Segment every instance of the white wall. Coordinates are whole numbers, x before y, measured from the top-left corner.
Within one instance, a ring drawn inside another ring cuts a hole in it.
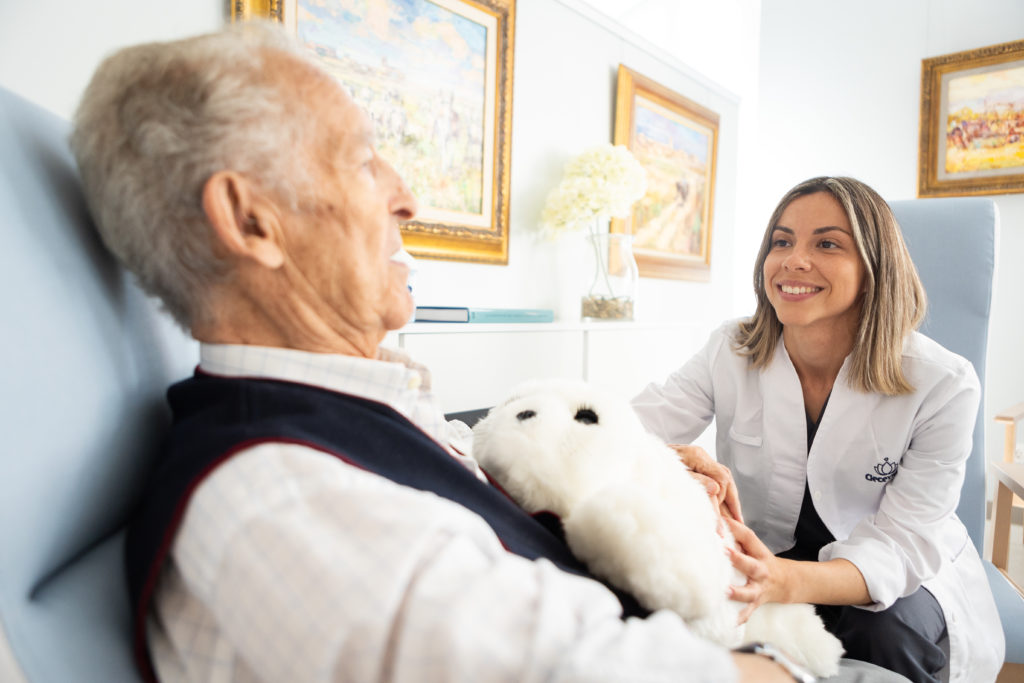
[[[742,197],[766,219],[778,198],[793,184],[817,174],[846,174],[865,180],[889,200],[916,197],[921,59],[1023,38],[1024,4],[1016,0],[981,0],[967,4],[945,0],[862,0],[856,3],[833,3],[810,0],[772,0],[763,3],[760,42],[759,115],[756,147],[741,149],[741,161],[761,181]],[[997,411],[1024,400],[1024,316],[1020,298],[1024,291],[1024,195],[994,195],[1002,220],[989,350],[986,397],[987,456],[1002,457],[1002,430],[990,420]],[[737,255],[755,244],[764,225],[741,225],[737,235]],[[950,277],[957,277],[956,263],[950,263]]]
[[[103,57],[119,47],[154,40],[166,40],[216,30],[226,21],[228,3],[217,0],[179,0],[175,2],[140,2],[136,0],[103,0],[99,2],[78,2],[74,0],[3,0],[0,24],[0,84],[49,109],[64,117],[69,117],[96,66]]]

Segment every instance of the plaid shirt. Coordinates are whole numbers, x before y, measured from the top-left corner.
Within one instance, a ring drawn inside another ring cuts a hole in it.
[[[410,489],[302,445],[260,444],[229,459],[200,484],[189,505],[160,578],[148,624],[148,639],[158,675],[164,681],[597,681],[733,681],[736,673],[726,650],[696,638],[674,614],[662,611],[645,620],[620,620],[618,600],[600,583],[561,572],[545,560],[531,562],[505,551],[491,529],[475,513],[433,494]],[[469,447],[471,435],[462,423],[447,424],[431,390],[429,372],[395,352],[383,352],[378,360],[259,347],[202,345],[200,369],[213,375],[280,379],[314,385],[386,403],[401,413],[477,472]]]

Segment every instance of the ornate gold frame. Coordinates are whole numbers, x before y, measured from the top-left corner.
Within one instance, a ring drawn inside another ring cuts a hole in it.
[[[641,276],[649,277],[701,281],[710,281],[711,242],[719,125],[719,117],[717,113],[620,64],[618,70],[614,138],[614,143],[626,145],[629,149],[634,150],[635,123],[634,118],[636,97],[638,93],[668,110],[711,130],[711,149],[709,169],[707,175],[708,191],[703,214],[705,229],[701,237],[701,254],[696,256],[646,249],[634,249]],[[634,214],[627,218],[614,218],[611,223],[611,232],[632,234],[634,230]]]
[[[939,178],[940,155],[944,152],[945,122],[948,113],[945,109],[943,79],[951,74],[998,65],[1013,65],[1014,61],[1024,68],[1024,40],[1020,40],[922,60],[919,160],[918,167],[918,197],[1015,193],[1024,191],[1024,167],[1017,173],[996,172],[957,178]]]
[[[456,0],[490,15],[496,19],[496,79],[493,136],[494,147],[491,192],[491,226],[486,228],[451,222],[427,222],[416,220],[406,222],[402,227],[404,246],[413,255],[423,258],[496,264],[508,264],[509,214],[515,8],[515,0]],[[284,24],[294,31],[295,0],[229,0],[231,21],[268,18]]]

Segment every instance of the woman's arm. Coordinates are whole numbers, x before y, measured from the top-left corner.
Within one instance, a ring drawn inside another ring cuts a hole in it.
[[[825,546],[819,556],[822,561],[845,559],[860,568],[872,600],[870,610],[885,610],[898,599],[914,592],[926,581],[936,575],[970,541],[964,528],[955,521],[956,508],[972,443],[972,433],[977,415],[980,387],[973,369],[965,360],[958,367],[920,370],[911,379],[918,387],[919,396],[909,442],[899,460],[899,469],[894,478],[886,484],[877,509],[859,520],[846,537]],[[899,429],[894,422],[889,428]]]
[[[730,587],[730,599],[751,603],[739,616],[743,622],[757,606],[766,602],[844,605],[866,605],[872,602],[865,580],[858,567],[846,559],[836,559],[823,562],[797,561],[775,557],[748,527],[734,520],[726,520],[742,552],[729,550],[733,567],[748,577],[747,585]]]

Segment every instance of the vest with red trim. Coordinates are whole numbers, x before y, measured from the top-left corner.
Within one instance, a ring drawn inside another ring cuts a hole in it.
[[[160,458],[126,536],[126,569],[134,622],[134,644],[137,663],[146,679],[155,679],[145,640],[145,617],[150,606],[155,585],[191,495],[206,476],[235,453],[263,442],[290,443],[309,446],[405,486],[438,494],[482,516],[508,551],[528,559],[546,558],[564,571],[591,577],[581,562],[575,559],[559,534],[518,507],[499,489],[482,482],[426,434],[394,410],[384,404],[304,384],[272,380],[214,377],[197,372],[194,377],[171,386],[167,395],[174,418]],[[623,617],[649,614],[628,594],[611,587],[623,607]]]

